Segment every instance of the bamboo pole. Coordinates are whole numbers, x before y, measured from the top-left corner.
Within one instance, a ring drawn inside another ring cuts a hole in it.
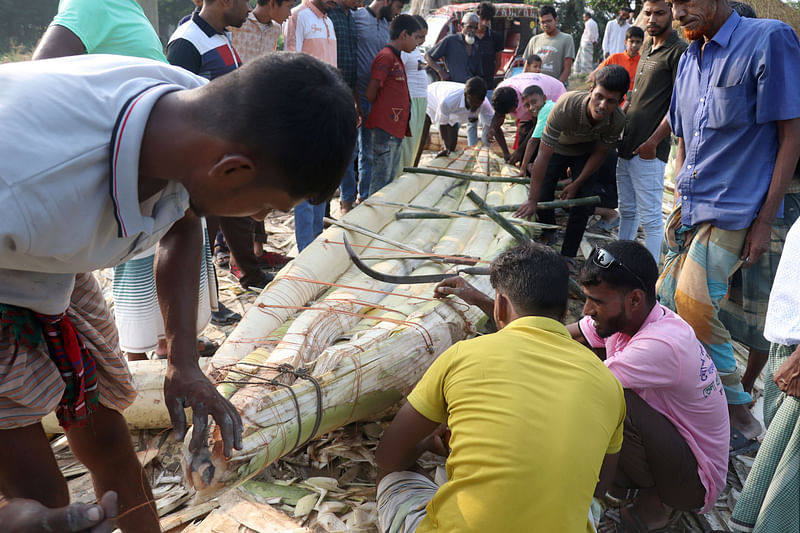
[[[457,218],[474,218],[488,220],[494,220],[486,215],[482,214],[475,215],[457,212],[451,212],[447,213],[395,213],[395,220],[414,219],[434,219]],[[557,229],[561,226],[516,219],[505,219],[510,223],[518,226],[542,229]]]
[[[567,200],[557,200],[538,203],[537,210],[546,210],[560,208],[566,208],[578,206],[584,206],[599,205],[601,200],[599,196],[592,196],[588,197],[578,198]],[[394,207],[429,213],[433,213],[442,214],[447,212],[438,208],[407,203],[377,200],[370,198],[365,201],[365,204],[382,207]],[[492,206],[497,212],[514,212],[521,206],[518,204],[502,205]],[[463,211],[449,211],[449,213],[453,213],[461,215],[478,215],[482,211],[475,209]],[[407,217],[410,218],[426,218],[424,217]],[[439,217],[430,217],[433,218],[441,218]]]
[[[509,177],[500,177],[484,175],[463,173],[446,170],[426,168],[422,167],[404,167],[403,172],[421,174],[429,174],[471,181],[511,183],[520,184],[530,184],[529,178]]]
[[[412,247],[395,240],[387,238],[377,233],[362,227],[326,217],[324,217],[323,221],[332,225],[355,232],[396,247],[399,249],[414,253],[425,254],[425,251]]]
[[[481,198],[470,190],[467,194],[468,198],[482,211],[502,228],[511,235],[512,235],[519,244],[525,244],[530,242],[530,238],[519,230],[508,220],[503,217]]]

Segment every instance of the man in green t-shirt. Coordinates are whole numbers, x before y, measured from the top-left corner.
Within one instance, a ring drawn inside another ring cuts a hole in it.
[[[541,72],[560,80],[565,86],[570,75],[575,56],[574,42],[570,35],[560,32],[558,28],[558,18],[555,9],[551,6],[543,6],[539,11],[540,23],[544,32],[532,37],[526,47],[523,56],[527,58],[533,55],[538,55],[542,61]]]
[[[565,187],[560,196],[563,200],[593,195],[598,170],[606,158],[608,151],[616,145],[625,123],[625,117],[618,106],[629,87],[630,77],[625,68],[618,65],[610,65],[600,70],[590,91],[572,91],[561,96],[548,117],[531,173],[529,199],[515,212],[514,216],[529,219],[536,213],[537,202],[553,200],[557,183],[566,173],[567,169],[571,170],[572,182]],[[588,220],[594,210],[593,206],[571,207],[561,252],[571,262],[576,255]],[[555,215],[551,209],[538,214],[539,222],[555,225]],[[547,230],[543,237],[552,243],[554,239],[554,230]]]

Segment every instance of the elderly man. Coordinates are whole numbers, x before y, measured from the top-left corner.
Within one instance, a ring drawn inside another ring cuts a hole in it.
[[[672,11],[692,43],[680,59],[669,115],[672,130],[679,138],[676,186],[676,209],[668,219],[665,238],[669,249],[660,281],[661,302],[679,313],[691,325],[713,359],[725,386],[731,418],[733,447],[739,447],[743,439],[755,437],[762,429],[746,407],[753,399],[743,390],[728,332],[718,316],[719,303],[728,294],[730,277],[741,267],[754,264],[769,246],[770,229],[780,210],[800,152],[800,97],[795,89],[800,83],[800,41],[790,26],[775,20],[742,18],[723,0],[674,0]]]
[[[464,83],[473,76],[481,76],[480,56],[477,48],[475,35],[479,24],[479,16],[474,13],[468,13],[463,16],[461,21],[462,27],[461,33],[449,35],[443,39],[432,49],[427,52],[425,56],[426,61],[437,73],[442,81],[452,81],[460,83]],[[439,62],[443,59],[447,68],[442,68]]]
[[[625,48],[625,37],[627,29],[630,27],[629,16],[631,12],[630,8],[625,7],[620,9],[616,18],[607,23],[602,43],[604,58],[606,58],[613,54],[624,52]]]

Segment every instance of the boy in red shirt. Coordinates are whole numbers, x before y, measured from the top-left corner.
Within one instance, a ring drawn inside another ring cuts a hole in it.
[[[371,65],[371,78],[366,90],[366,97],[373,105],[365,126],[372,137],[373,158],[372,175],[369,192],[370,196],[392,181],[401,153],[401,143],[403,138],[410,135],[409,125],[410,111],[410,95],[407,84],[405,70],[401,57],[401,51],[412,52],[416,46],[415,34],[420,30],[420,26],[411,15],[401,14],[394,18],[390,25],[390,43],[377,54]]]
[[[630,85],[627,97],[619,104],[622,106],[630,100],[630,93],[633,89],[636,72],[640,57],[640,50],[643,44],[644,34],[643,30],[636,26],[632,26],[626,31],[625,46],[625,51],[611,55],[602,62],[590,75],[592,82],[596,73],[602,68],[611,64],[616,64],[622,66],[628,71],[630,78]],[[626,111],[626,106],[622,108]]]

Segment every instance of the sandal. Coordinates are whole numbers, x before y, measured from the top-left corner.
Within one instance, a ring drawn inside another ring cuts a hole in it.
[[[216,265],[220,267],[227,267],[230,262],[230,252],[226,245],[215,244],[213,254]]]
[[[221,302],[218,305],[218,311],[211,311],[211,323],[216,326],[223,326],[235,324],[241,320],[241,315],[224,306]]]
[[[598,524],[597,531],[619,533],[669,533],[671,528],[677,521],[680,516],[681,512],[673,509],[665,525],[656,529],[649,529],[644,521],[636,510],[634,504],[631,502],[617,509],[609,509],[604,512]]]
[[[199,355],[203,357],[208,357],[213,356],[219,347],[220,345],[204,337],[198,337],[197,342]]]
[[[761,444],[755,439],[749,439],[736,429],[732,427],[730,429],[730,436],[729,455],[733,456],[745,454],[758,450]]]

